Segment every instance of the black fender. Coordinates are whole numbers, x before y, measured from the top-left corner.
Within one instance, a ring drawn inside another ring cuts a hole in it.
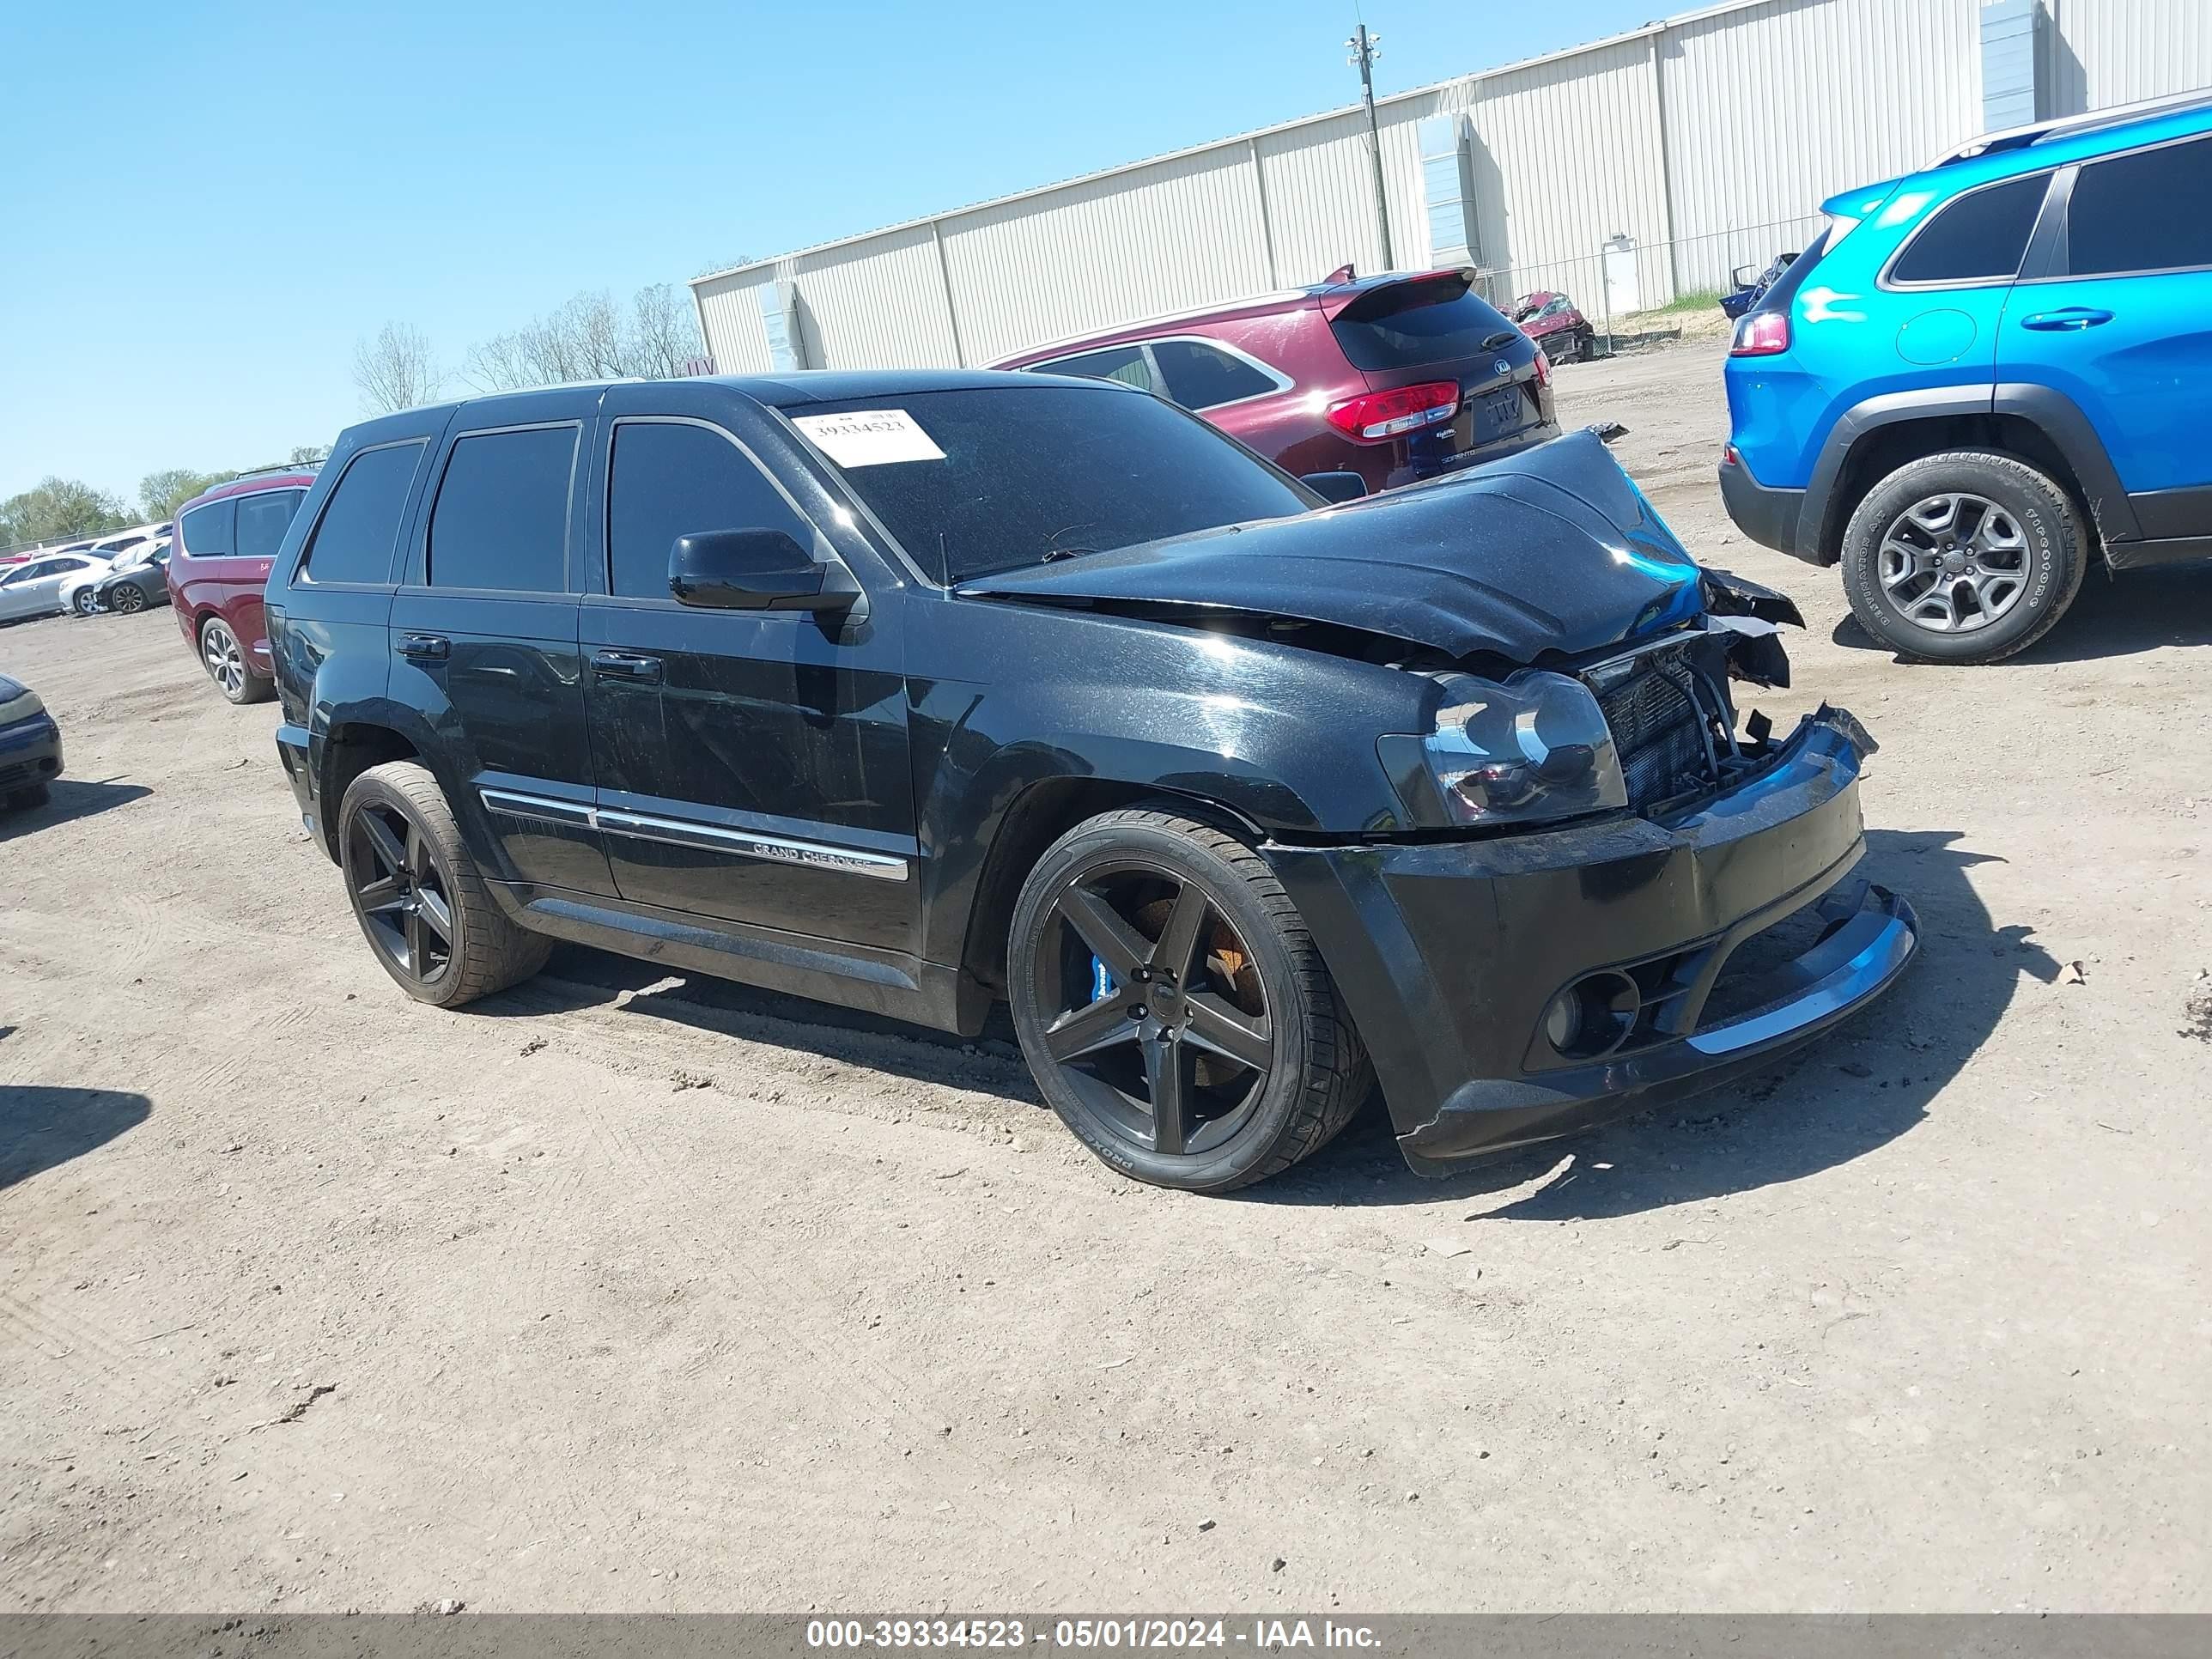
[[[2002,382],[1985,386],[1942,386],[1882,394],[1853,405],[1834,422],[1815,463],[1797,522],[1796,556],[1820,563],[1832,562],[1844,505],[1835,498],[1850,456],[1863,438],[1886,427],[1935,418],[2011,416],[2028,422],[2045,435],[2074,474],[2101,538],[2107,542],[2136,539],[2142,532],[2110,458],[2088,416],[2066,395],[2039,384]]]

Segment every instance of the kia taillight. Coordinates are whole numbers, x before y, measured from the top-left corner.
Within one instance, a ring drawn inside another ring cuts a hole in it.
[[[1730,350],[1731,356],[1756,356],[1777,355],[1790,349],[1790,331],[1788,313],[1780,311],[1765,312],[1753,311],[1744,315],[1737,323]]]
[[[1426,383],[1362,395],[1335,404],[1326,412],[1329,424],[1357,442],[1379,442],[1449,421],[1457,411],[1462,391],[1455,381]]]

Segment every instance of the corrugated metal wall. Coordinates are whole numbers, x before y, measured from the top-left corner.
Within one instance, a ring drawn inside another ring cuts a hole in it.
[[[1377,106],[1395,264],[1419,267],[1432,257],[1418,124],[1437,113],[1465,115],[1469,125],[1473,246],[1492,297],[1563,288],[1597,315],[1607,306],[1601,246],[1616,235],[1636,245],[1626,264],[1642,306],[1723,285],[1731,269],[1802,245],[1824,197],[1914,167],[1982,128],[1979,0],[1731,0],[1615,40],[1389,97]],[[810,366],[979,364],[1072,332],[1318,279],[1348,260],[1364,270],[1382,266],[1363,113],[1334,112],[811,250],[694,283],[709,351],[725,373],[769,368],[757,289],[781,278],[795,284],[799,334]],[[2045,100],[2059,114],[2212,83],[2212,0],[2042,0]]]

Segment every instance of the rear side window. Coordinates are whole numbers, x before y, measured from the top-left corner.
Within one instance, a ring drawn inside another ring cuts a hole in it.
[[[2074,275],[2115,274],[2212,266],[2212,216],[2203,207],[2212,200],[2212,140],[2198,140],[2123,155],[2082,167],[2075,182],[2068,213],[2069,266]]]
[[[428,581],[434,586],[554,592],[567,591],[565,544],[570,488],[578,428],[564,426],[462,436],[453,447],[429,521]]]
[[[1153,354],[1169,397],[1188,410],[1198,410],[1267,394],[1279,388],[1275,379],[1253,364],[1221,348],[1197,340],[1172,339],[1153,342]]]
[[[297,489],[270,492],[240,498],[237,504],[234,544],[237,556],[251,558],[270,558],[275,556],[305,493]]]
[[[616,428],[611,459],[608,512],[609,592],[619,596],[668,599],[670,556],[672,543],[682,536],[707,531],[764,528],[785,531],[811,548],[814,532],[769,480],[736,445],[716,431],[684,423],[625,422]]]
[[[226,499],[185,512],[180,521],[183,550],[188,558],[230,556],[234,548],[236,500]]]
[[[306,553],[306,571],[311,580],[324,582],[384,583],[390,580],[392,556],[410,486],[424,447],[418,442],[368,450],[354,457],[333,489]]]
[[[1972,191],[1939,210],[1909,242],[1891,268],[1890,281],[1904,283],[1960,283],[2015,276],[2050,183],[2045,173]]]
[[[1331,322],[1332,331],[1348,361],[1362,372],[1388,372],[1474,357],[1521,342],[1522,336],[1495,308],[1472,291],[1465,275],[1454,274],[1389,283],[1360,295]]]
[[[1038,371],[1116,381],[1152,392],[1164,390],[1155,376],[1141,345],[1134,344],[1108,348],[1033,366]]]

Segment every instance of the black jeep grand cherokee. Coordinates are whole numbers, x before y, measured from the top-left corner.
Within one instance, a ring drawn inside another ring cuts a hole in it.
[[[1219,1191],[1285,1169],[1335,1134],[1377,1078],[1407,1158],[1418,1170],[1565,1132],[1629,1105],[1716,1082],[1840,1019],[1892,984],[1916,951],[1915,920],[1901,899],[1845,877],[1863,853],[1856,779],[1870,743],[1850,715],[1824,708],[1778,742],[1734,710],[1728,681],[1786,682],[1776,623],[1799,620],[1781,595],[1696,566],[1591,435],[1568,436],[1474,474],[1340,506],[1196,420],[1140,391],[1024,373],[824,374],[551,389],[419,410],[347,431],[294,524],[267,590],[287,771],[380,961],[411,996],[452,1006],[526,977],[562,938],[972,1034],[1004,997],[1044,1096],[1101,1158],[1146,1182]],[[1737,950],[1790,918],[1804,948]]]

